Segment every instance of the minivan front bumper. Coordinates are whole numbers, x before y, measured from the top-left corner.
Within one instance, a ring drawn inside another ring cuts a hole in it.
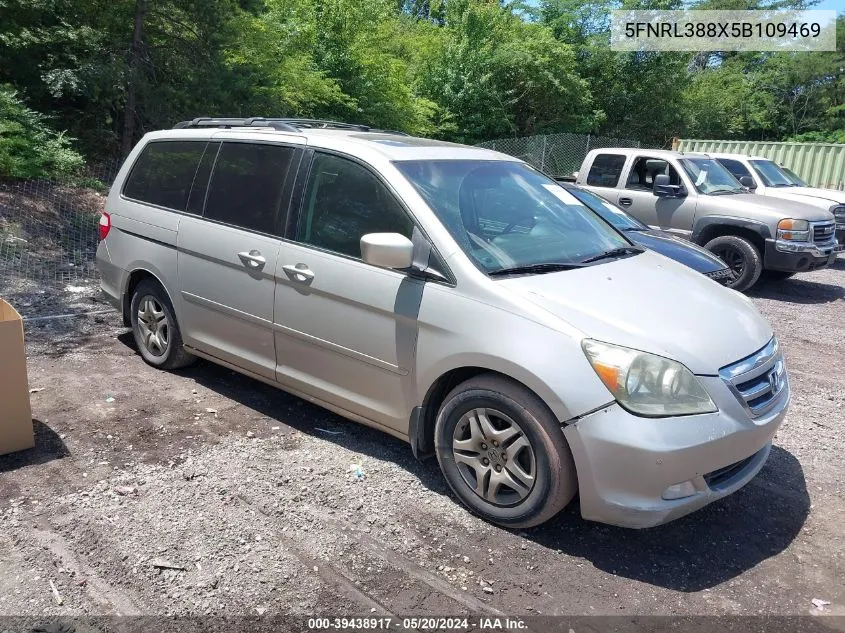
[[[734,492],[749,482],[762,468],[769,454],[772,438],[785,417],[790,396],[788,378],[773,407],[755,419],[720,377],[698,377],[720,410],[711,414],[666,418],[644,418],[633,415],[615,403],[581,418],[563,430],[572,451],[578,474],[581,514],[586,519],[627,527],[644,528],[659,525],[683,516]]]

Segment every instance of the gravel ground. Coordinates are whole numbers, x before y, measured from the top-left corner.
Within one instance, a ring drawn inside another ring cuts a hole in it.
[[[469,514],[453,498],[433,461],[417,463],[404,443],[342,419],[296,398],[207,362],[170,374],[145,366],[115,313],[27,322],[30,386],[38,447],[0,460],[0,615],[399,615],[674,615],[845,615],[843,420],[845,412],[845,259],[833,268],[758,287],[751,293],[758,308],[771,321],[785,351],[794,395],[790,412],[763,472],[743,490],[688,517],[655,529],[632,531],[582,521],[575,502],[547,525],[517,533],[490,525]],[[43,294],[21,284],[10,298],[25,316],[106,310],[90,287]],[[845,618],[824,618],[832,630],[845,630]],[[820,610],[812,599],[830,602]]]

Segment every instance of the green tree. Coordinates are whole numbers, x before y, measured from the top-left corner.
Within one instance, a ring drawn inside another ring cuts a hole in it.
[[[15,91],[7,86],[0,86],[0,175],[21,178],[35,178],[65,176],[75,173],[83,164],[82,157],[71,148],[69,138],[62,133],[58,133],[49,126],[45,117],[26,106],[20,99]]]

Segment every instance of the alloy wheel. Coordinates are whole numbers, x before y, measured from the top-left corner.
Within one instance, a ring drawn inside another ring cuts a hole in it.
[[[149,353],[155,356],[162,356],[166,354],[170,341],[170,321],[161,303],[154,296],[146,295],[139,301],[137,316],[137,323],[142,342]]]
[[[746,266],[746,261],[744,255],[738,250],[728,246],[723,246],[715,251],[715,254],[726,263],[733,273],[735,279],[742,275]]]
[[[532,490],[536,476],[536,461],[534,451],[522,428],[511,418],[498,410],[487,408],[475,408],[464,414],[456,425],[453,435],[452,450],[455,462],[464,481],[478,496],[490,503],[500,506],[514,505],[524,500]]]

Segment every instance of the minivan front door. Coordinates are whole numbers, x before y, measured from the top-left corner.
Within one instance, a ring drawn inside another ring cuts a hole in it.
[[[186,345],[266,378],[275,378],[275,350],[273,328],[275,281],[274,277],[281,241],[278,236],[287,205],[286,177],[299,156],[300,149],[281,145],[226,141],[222,144],[209,184],[203,217],[185,216],[180,224],[177,241],[178,273],[182,315],[183,338]]]
[[[278,382],[401,433],[407,432],[408,414],[414,405],[412,384],[418,325],[417,317],[425,283],[401,272],[372,266],[361,261],[360,236],[376,232],[397,232],[411,238],[414,223],[386,186],[369,170],[355,161],[319,152],[314,155],[299,217],[293,230],[295,241],[282,243],[276,270],[276,287],[274,319]]]

